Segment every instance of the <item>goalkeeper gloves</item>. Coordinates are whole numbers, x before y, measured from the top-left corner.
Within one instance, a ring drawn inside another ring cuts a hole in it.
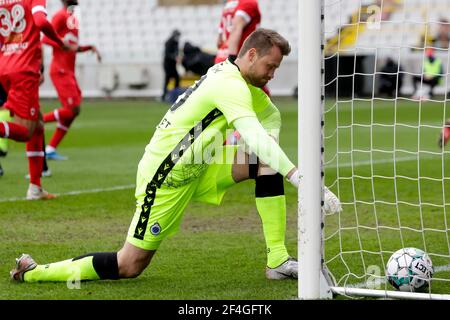
[[[342,211],[342,208],[341,203],[338,197],[331,191],[325,186],[324,187],[324,204],[323,208],[325,212],[332,213],[337,213]],[[298,189],[301,176],[300,175],[298,170],[296,170],[288,179],[288,181]]]
[[[339,198],[325,186],[324,187],[324,208],[325,212],[332,213],[337,213],[342,211],[342,207]]]

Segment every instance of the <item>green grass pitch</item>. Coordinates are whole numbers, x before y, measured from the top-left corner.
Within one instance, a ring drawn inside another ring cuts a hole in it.
[[[43,179],[44,188],[61,195],[57,200],[45,202],[23,202],[27,186],[25,178],[27,164],[22,144],[11,143],[9,156],[1,161],[6,173],[0,180],[0,299],[294,299],[297,295],[297,281],[269,281],[264,278],[265,247],[260,220],[254,205],[254,187],[251,181],[238,184],[228,192],[221,206],[193,203],[187,207],[180,233],[164,241],[148,268],[136,279],[113,281],[82,282],[79,289],[69,289],[66,283],[17,284],[9,281],[9,270],[13,267],[14,259],[22,252],[29,253],[40,263],[54,262],[90,252],[118,250],[122,245],[134,211],[134,185],[137,165],[157,124],[167,109],[167,105],[141,100],[113,100],[87,101],[82,105],[82,112],[58,150],[69,157],[69,161],[49,163],[54,176]],[[425,239],[428,251],[438,253],[443,257],[432,257],[435,265],[444,266],[435,276],[450,279],[450,272],[444,267],[449,264],[448,211],[439,206],[423,205],[421,212],[417,206],[405,204],[417,202],[419,192],[423,203],[444,203],[442,188],[448,184],[428,179],[420,184],[415,180],[403,179],[396,187],[390,179],[377,178],[372,181],[363,178],[373,172],[381,177],[392,175],[395,168],[401,176],[414,176],[411,172],[438,179],[449,164],[447,158],[430,154],[421,155],[420,166],[407,152],[399,153],[402,165],[394,166],[387,153],[374,152],[371,157],[365,152],[346,153],[351,148],[365,150],[370,147],[382,150],[391,148],[396,135],[397,148],[414,151],[419,140],[421,150],[439,151],[435,146],[438,130],[425,128],[414,134],[413,128],[403,126],[394,132],[391,127],[375,126],[370,140],[370,130],[363,126],[353,126],[353,131],[345,127],[349,124],[392,123],[395,105],[381,101],[373,114],[365,103],[360,102],[353,113],[351,103],[340,103],[337,113],[330,104],[326,119],[326,160],[331,160],[338,147],[340,168],[336,169],[336,160],[330,161],[326,171],[326,181],[344,202],[344,213],[339,216],[327,216],[327,258],[334,275],[340,280],[355,284],[365,281],[364,273],[370,265],[382,266],[389,256],[389,252],[401,247],[400,232],[389,227],[397,226],[400,215],[404,245],[421,247]],[[297,103],[291,99],[275,99],[283,115],[281,145],[291,159],[297,161]],[[441,104],[430,103],[423,110],[413,103],[404,103],[397,106],[402,122],[417,125],[418,119],[438,126],[445,112]],[[297,221],[296,190],[286,183],[287,209],[287,246],[292,255],[297,255]],[[443,281],[432,285],[434,293],[450,293],[450,285]],[[394,186],[403,204],[397,210],[392,204]],[[54,99],[42,102],[44,112],[59,106]],[[332,132],[337,114],[341,127],[337,136]],[[48,124],[46,135],[47,141],[56,126]],[[346,278],[347,268],[356,275]],[[341,247],[345,253],[335,258]],[[348,177],[356,177],[352,185]],[[354,196],[361,201],[354,205]],[[373,215],[376,206],[378,221]],[[373,189],[377,197],[374,206]],[[343,231],[337,233],[339,225]]]
[[[65,283],[18,284],[9,282],[8,276],[15,258],[23,252],[31,254],[38,263],[46,263],[74,257],[88,252],[115,251],[122,247],[134,210],[134,186],[138,162],[155,128],[169,105],[145,101],[85,101],[80,115],[58,150],[69,157],[69,161],[48,162],[54,176],[42,179],[45,189],[62,195],[56,200],[45,202],[12,201],[0,203],[0,299],[293,299],[297,293],[297,281],[267,281],[264,276],[265,258],[265,246],[260,219],[254,205],[254,182],[245,182],[235,186],[227,193],[222,206],[191,204],[186,211],[182,228],[178,234],[164,241],[148,268],[137,279],[116,281],[82,282],[79,289],[69,289]],[[0,180],[0,199],[24,198],[28,182],[24,178],[27,168],[23,145],[12,143],[9,156],[1,161],[6,173]],[[292,102],[283,105],[286,124],[282,140],[292,158],[296,153],[296,105]],[[292,255],[296,255],[296,190],[287,185],[288,221],[287,244]],[[56,101],[43,101],[44,112],[58,106]],[[45,138],[49,138],[55,126],[48,125]]]

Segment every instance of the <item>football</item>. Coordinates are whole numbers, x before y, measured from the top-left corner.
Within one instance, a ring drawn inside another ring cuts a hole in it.
[[[403,248],[393,253],[387,263],[386,270],[387,281],[395,288],[400,291],[411,292],[425,291],[428,287],[434,271],[433,269],[432,262],[428,254],[419,249],[410,247],[411,248]]]

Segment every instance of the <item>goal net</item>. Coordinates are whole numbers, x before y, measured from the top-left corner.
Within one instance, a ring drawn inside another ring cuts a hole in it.
[[[322,216],[324,227],[322,231],[323,259],[322,267],[329,270],[329,284],[332,292],[352,296],[358,295],[396,298],[450,299],[450,145],[445,145],[444,127],[450,113],[447,103],[450,97],[447,92],[450,88],[449,78],[450,0],[322,0],[322,33],[323,53],[322,100],[324,126],[322,132],[324,151],[322,158],[324,176],[323,183],[339,197],[343,206],[342,213]],[[421,293],[397,291],[387,280],[385,271],[388,260],[395,251],[412,246],[425,251],[433,262],[434,274],[428,288]]]

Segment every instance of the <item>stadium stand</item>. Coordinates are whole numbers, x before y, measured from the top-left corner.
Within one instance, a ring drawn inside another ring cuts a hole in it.
[[[79,10],[80,28],[80,43],[95,43],[103,56],[104,63],[97,66],[94,55],[84,54],[78,56],[78,76],[85,96],[97,97],[106,95],[117,96],[159,96],[163,79],[162,58],[164,41],[175,27],[182,31],[180,45],[187,41],[214,54],[217,35],[217,27],[222,5],[191,5],[159,6],[156,0],[135,0],[131,1],[113,0],[85,0],[80,2]],[[405,47],[424,46],[419,44],[426,31],[428,37],[437,30],[439,19],[444,18],[450,19],[450,5],[447,0],[402,0],[414,4],[415,10],[405,11],[401,6],[389,13],[389,20],[380,22],[380,29],[362,28],[365,22],[361,20],[358,10],[360,4],[369,6],[378,2],[374,0],[341,1],[325,0],[325,23],[324,28],[327,41],[338,36],[338,31],[353,27],[353,32],[349,32],[351,38],[341,42],[340,50],[352,50],[352,46],[360,48],[369,47],[375,43],[384,45],[389,44]],[[275,29],[285,36],[292,44],[292,53],[284,62],[270,88],[274,95],[290,95],[297,81],[298,0],[259,0],[262,16],[262,27]],[[420,54],[411,51],[403,61],[406,65],[405,70],[415,73],[414,68],[420,68]],[[48,80],[42,88],[42,96],[56,96],[51,84]],[[60,7],[60,1],[48,1],[48,8],[50,15]],[[378,52],[377,57],[382,61],[396,53]],[[45,48],[45,63],[50,61],[50,48]],[[435,22],[427,26],[424,21],[427,15]],[[408,28],[409,32],[397,32],[402,28]],[[411,88],[411,83],[407,80],[406,89]],[[342,43],[347,43],[349,47],[343,48]],[[405,18],[409,23],[404,23]]]
[[[402,67],[407,75],[404,90],[404,94],[412,94],[412,79],[414,75],[422,73],[422,64],[425,46],[433,46],[433,40],[442,24],[441,19],[449,19],[450,3],[446,0],[432,0],[428,1],[412,0],[391,0],[393,5],[382,11],[380,23],[369,25],[367,18],[378,13],[369,8],[377,1],[360,1],[371,13],[358,12],[359,5],[358,1],[337,2],[332,0],[325,0],[325,33],[328,40],[326,48],[328,55],[333,55],[338,49],[341,55],[357,56],[362,55],[372,55],[376,61],[371,61],[367,69],[371,69],[374,65],[378,72],[388,58],[396,60],[400,58]],[[444,61],[444,70],[448,70],[446,64],[448,52],[448,48],[442,48],[435,53]],[[443,95],[446,91],[445,86],[441,86],[435,91]],[[388,1],[384,0],[383,5]]]

